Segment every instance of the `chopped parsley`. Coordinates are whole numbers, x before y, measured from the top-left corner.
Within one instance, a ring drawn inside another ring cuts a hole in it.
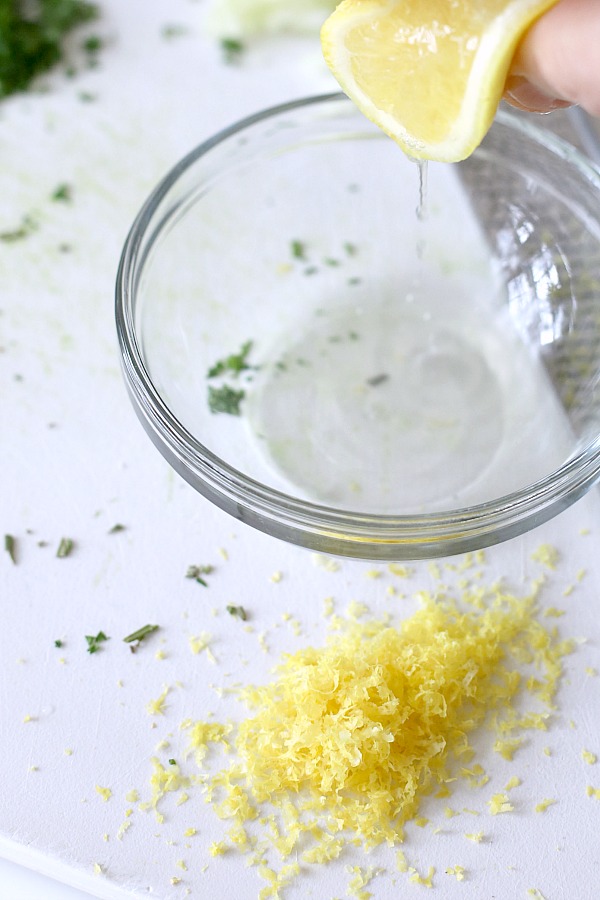
[[[245,390],[236,390],[224,384],[220,389],[209,385],[208,392],[208,403],[210,411],[215,414],[222,413],[239,416],[241,413],[240,405],[245,396]]]
[[[82,0],[40,0],[34,3],[27,3],[16,0],[5,0],[0,5],[0,98],[27,89],[35,77],[49,70],[63,58],[62,42],[67,33],[77,26],[95,19],[98,13],[96,5]]]
[[[177,24],[166,24],[161,29],[160,35],[165,39],[171,39],[181,37],[189,33],[189,29],[185,25]]]
[[[231,616],[239,618],[244,621],[248,620],[247,619],[247,614],[243,606],[228,605],[226,608],[227,611]]]
[[[186,574],[186,578],[194,580],[207,588],[208,585],[203,576],[211,574],[213,571],[213,565],[190,565],[187,570]]]
[[[113,534],[118,533],[125,530],[125,526],[123,524],[117,523],[111,527],[108,532],[108,534]]]
[[[4,538],[4,547],[10,558],[13,564],[16,564],[16,544],[14,536],[5,533]]]
[[[234,64],[239,62],[245,49],[244,44],[239,39],[228,37],[223,37],[220,42],[220,45],[224,61],[229,64]]]
[[[236,376],[245,370],[252,368],[248,362],[248,356],[252,349],[253,343],[249,340],[243,343],[239,351],[224,358],[216,362],[209,370],[207,374],[208,379],[220,376],[224,374],[231,374]]]
[[[158,630],[159,626],[157,625],[152,625],[148,624],[140,628],[123,638],[123,641],[130,644],[139,642],[149,635]]]
[[[93,636],[89,635],[85,635],[85,639],[87,643],[87,649],[88,653],[92,654],[98,652],[101,644],[109,639],[103,631],[99,631],[97,635]]]
[[[171,758],[168,760],[169,764],[174,766],[177,765],[176,760],[173,758]]]
[[[300,260],[306,260],[306,245],[301,241],[296,239],[291,241],[290,247],[293,258]]]
[[[57,648],[62,648],[63,646],[63,641],[60,639],[56,639],[54,642],[54,646]]]
[[[66,183],[60,183],[54,191],[51,196],[52,201],[67,202],[72,202],[72,189],[70,185]]]
[[[0,232],[0,241],[7,243],[14,243],[26,238],[37,229],[38,225],[37,221],[31,215],[25,215],[22,219],[21,224],[14,229]]]
[[[56,555],[59,558],[64,558],[70,555],[74,547],[74,541],[69,538],[62,538],[59,544]]]

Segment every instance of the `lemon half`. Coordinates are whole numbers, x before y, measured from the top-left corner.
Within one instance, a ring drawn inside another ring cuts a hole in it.
[[[558,0],[343,0],[320,29],[324,59],[344,91],[364,114],[395,140],[410,156],[453,163],[469,156],[482,140],[491,125],[501,98],[510,64],[520,39],[537,18],[555,4]]]

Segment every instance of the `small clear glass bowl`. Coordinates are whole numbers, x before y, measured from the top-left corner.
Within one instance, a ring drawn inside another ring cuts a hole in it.
[[[337,94],[305,99],[259,113],[214,136],[183,159],[154,190],[134,222],[123,251],[117,282],[116,317],[125,380],[136,412],[153,442],[177,472],[204,496],[240,520],[274,536],[322,552],[377,560],[433,558],[489,546],[539,525],[581,497],[600,476],[600,173],[571,147],[517,114],[501,112],[481,147],[463,164],[417,166],[343,97]]]

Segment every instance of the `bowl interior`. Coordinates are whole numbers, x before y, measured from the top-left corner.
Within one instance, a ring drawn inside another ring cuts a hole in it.
[[[232,130],[186,164],[166,188],[149,221],[136,285],[135,328],[144,365],[161,401],[188,434],[198,453],[267,488],[339,511],[370,515],[438,514],[492,502],[537,483],[586,450],[600,432],[600,288],[595,275],[600,254],[599,185],[549,139],[532,136],[508,116],[501,116],[480,149],[464,164],[417,166],[346,101],[292,108]]]

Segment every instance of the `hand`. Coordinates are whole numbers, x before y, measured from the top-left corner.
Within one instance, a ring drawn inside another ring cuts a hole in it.
[[[546,112],[576,104],[593,116],[600,116],[600,0],[560,0],[557,4],[535,22],[524,37],[514,57],[505,87],[504,99],[513,106],[529,111]]]

